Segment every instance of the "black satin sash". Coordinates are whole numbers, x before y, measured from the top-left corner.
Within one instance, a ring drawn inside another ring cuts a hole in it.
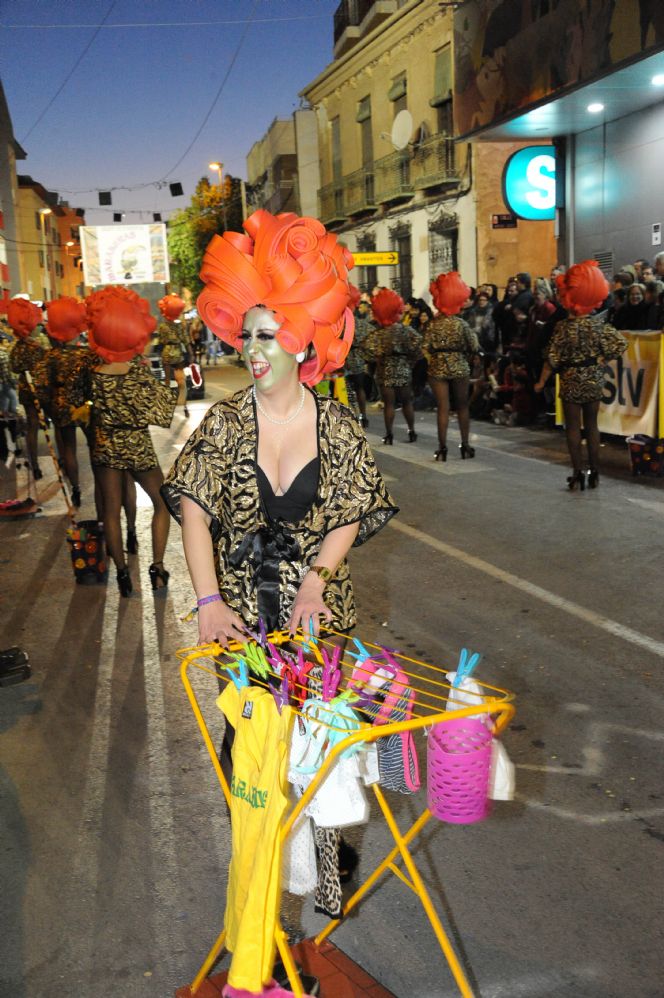
[[[280,607],[280,580],[279,567],[281,561],[293,561],[300,556],[300,548],[296,539],[278,521],[269,527],[262,527],[258,531],[246,535],[238,546],[229,556],[229,562],[236,569],[248,558],[253,568],[253,577],[257,590],[257,603],[259,616],[264,622],[268,632],[278,628]]]

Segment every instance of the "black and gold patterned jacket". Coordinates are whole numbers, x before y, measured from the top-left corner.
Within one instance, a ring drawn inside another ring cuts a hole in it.
[[[48,401],[47,406],[49,414],[57,426],[65,426],[73,423],[72,410],[88,400],[85,388],[89,383],[90,373],[105,362],[86,346],[55,346],[47,354],[46,368],[48,373]]]
[[[479,351],[479,343],[476,335],[465,321],[459,317],[440,314],[426,324],[423,340],[423,351],[428,363],[428,372],[431,377],[443,380],[451,380],[470,377],[470,358]]]
[[[19,400],[23,406],[33,404],[34,395],[27,382],[25,375],[26,371],[30,373],[37,398],[43,407],[46,398],[47,372],[45,364],[48,352],[34,339],[17,339],[10,352],[10,365],[13,372],[19,376]]]
[[[177,323],[168,320],[164,320],[159,323],[157,331],[158,341],[162,347],[161,358],[163,364],[178,365],[184,363],[190,355],[191,347],[186,325],[182,322]]]
[[[354,547],[366,542],[398,511],[379,473],[361,427],[350,410],[336,402],[313,393],[317,405],[320,470],[317,498],[303,519],[295,524],[271,523],[262,504],[257,481],[257,427],[255,410],[251,388],[213,405],[177,459],[163,486],[163,495],[173,515],[180,521],[180,497],[188,496],[210,515],[217,574],[222,599],[252,627],[258,620],[258,585],[266,561],[279,562],[279,626],[285,626],[301,581],[309,566],[314,563],[324,537],[335,528],[359,522],[360,526]],[[325,590],[324,599],[333,614],[332,626],[340,631],[353,627],[357,619],[348,565],[344,560]]]
[[[618,358],[627,348],[627,339],[612,326],[604,322],[600,317],[584,316],[567,318],[557,323],[548,350],[548,362],[560,376],[560,396],[563,400],[579,404],[601,400],[606,376],[604,361]]]

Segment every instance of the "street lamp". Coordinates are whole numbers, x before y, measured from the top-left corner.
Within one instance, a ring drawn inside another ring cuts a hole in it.
[[[223,217],[224,227],[225,231],[227,228],[227,211],[226,200],[223,194],[222,185],[222,179],[223,163],[215,161],[208,163],[209,169],[217,172],[218,178],[218,183],[219,195],[221,199]]]
[[[47,301],[51,299],[51,290],[50,269],[48,265],[48,256],[46,240],[45,225],[45,216],[52,214],[52,210],[46,207],[39,210],[41,236],[42,238],[42,250],[44,262],[45,278],[45,289]]]

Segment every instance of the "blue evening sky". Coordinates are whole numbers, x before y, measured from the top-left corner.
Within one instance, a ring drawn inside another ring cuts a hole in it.
[[[97,209],[97,193],[65,193],[161,180],[182,182],[186,196],[178,198],[154,187],[113,194],[113,210],[137,209],[168,212],[186,205],[198,179],[208,172],[207,163],[217,158],[232,175],[246,177],[246,154],[275,117],[288,117],[299,104],[298,91],[319,74],[332,58],[333,14],[339,0],[114,0],[0,0],[0,30],[3,39],[0,72],[17,138],[29,156],[17,164],[19,173],[26,173],[76,206],[85,207],[88,224],[111,223],[112,215]],[[207,124],[182,163],[173,170],[197,132],[230,65],[245,28],[246,36],[225,86]],[[57,92],[106,16],[107,20],[69,80],[41,121],[32,129],[43,110]],[[141,222],[139,215],[126,215],[127,222]]]

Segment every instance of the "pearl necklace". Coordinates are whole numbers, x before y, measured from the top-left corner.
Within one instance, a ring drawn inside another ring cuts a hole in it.
[[[287,425],[296,419],[299,415],[303,408],[305,399],[305,390],[304,385],[300,384],[301,395],[299,404],[296,410],[287,419],[276,419],[266,412],[258,398],[255,386],[252,389],[254,401],[261,414],[271,423],[277,425]]]

